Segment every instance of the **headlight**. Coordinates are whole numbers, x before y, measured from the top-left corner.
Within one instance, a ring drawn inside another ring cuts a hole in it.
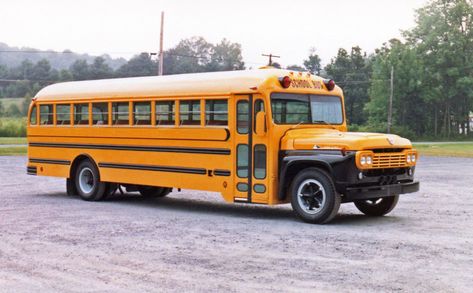
[[[411,161],[414,163],[416,160],[416,154],[412,154],[411,157]]]
[[[407,163],[410,163],[411,161],[411,155],[409,154],[407,154],[406,159]]]
[[[371,168],[373,164],[373,153],[370,151],[361,151],[356,153],[356,164],[359,169],[364,169]]]

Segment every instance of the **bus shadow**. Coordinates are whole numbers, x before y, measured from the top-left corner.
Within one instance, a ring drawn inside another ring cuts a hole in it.
[[[222,214],[228,216],[259,219],[270,219],[289,220],[298,221],[291,209],[280,206],[269,206],[250,204],[244,204],[220,202],[199,199],[180,197],[172,197],[156,198],[152,199],[144,198],[138,195],[130,195],[126,194],[124,195],[116,196],[106,199],[105,202],[111,202],[119,204],[123,204],[157,208],[162,209],[188,213],[211,214]]]
[[[210,200],[181,197],[146,198],[134,193],[127,193],[111,197],[95,203],[100,204],[110,203],[152,208],[161,209],[186,213],[211,214],[245,218],[287,221],[305,223],[296,217],[289,205],[277,206],[269,206],[254,204],[228,203],[220,201],[219,202]],[[362,214],[344,213],[340,213],[327,225],[338,226],[381,225],[393,224],[402,222],[403,218],[389,215],[382,217],[370,217]],[[40,194],[45,197],[60,197],[82,201],[79,197],[70,197],[66,193],[56,192],[58,193]]]

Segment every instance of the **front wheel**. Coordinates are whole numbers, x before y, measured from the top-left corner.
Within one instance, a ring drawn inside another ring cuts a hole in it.
[[[371,216],[383,216],[387,214],[392,211],[397,204],[399,198],[398,194],[394,196],[363,200],[355,200],[354,203],[359,210],[366,215]]]
[[[301,171],[294,179],[290,187],[291,200],[291,204],[294,210],[300,218],[306,222],[319,224],[326,223],[333,219],[339,210],[341,199],[340,195],[336,192],[334,184],[330,176],[324,171],[317,168],[308,168]]]

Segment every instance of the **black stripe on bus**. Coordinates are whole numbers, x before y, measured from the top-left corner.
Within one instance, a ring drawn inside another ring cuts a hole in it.
[[[31,163],[42,163],[49,164],[66,165],[70,165],[71,163],[70,161],[66,160],[58,160],[46,159],[34,158],[30,158],[29,161]]]
[[[30,175],[37,175],[37,167],[35,166],[27,166],[27,174]]]
[[[227,177],[231,175],[231,172],[229,170],[225,170],[215,169],[213,173],[215,174],[213,175],[220,176],[227,176]]]
[[[207,175],[206,169],[200,168],[195,168],[177,167],[167,166],[145,165],[125,164],[107,163],[100,163],[97,165],[101,168],[125,169],[134,170],[155,171],[164,172],[183,173],[192,174]]]
[[[59,143],[48,143],[30,142],[29,145],[31,147],[40,147],[63,148],[72,148],[95,149],[115,150],[136,151],[165,152],[180,153],[206,154],[223,155],[230,155],[230,149],[214,148],[202,148],[180,147],[175,147],[141,146],[119,145],[97,144],[81,144]]]

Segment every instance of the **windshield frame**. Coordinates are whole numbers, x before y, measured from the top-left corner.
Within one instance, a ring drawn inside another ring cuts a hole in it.
[[[297,124],[304,125],[324,125],[329,126],[331,125],[340,126],[344,125],[346,119],[345,115],[345,111],[342,97],[340,95],[332,94],[324,94],[308,93],[286,92],[271,92],[270,97],[270,104],[269,108],[271,112],[271,118],[273,123],[277,125],[299,125]],[[319,96],[323,97],[325,96],[336,97],[340,99],[341,113],[342,119],[340,123],[335,123],[323,122],[321,121],[317,123],[311,122],[286,123],[277,123],[274,118],[273,107],[273,94],[285,94],[292,95],[290,94],[297,95],[304,95],[308,97],[309,111],[310,117],[312,120],[312,112],[311,101],[310,96]]]

